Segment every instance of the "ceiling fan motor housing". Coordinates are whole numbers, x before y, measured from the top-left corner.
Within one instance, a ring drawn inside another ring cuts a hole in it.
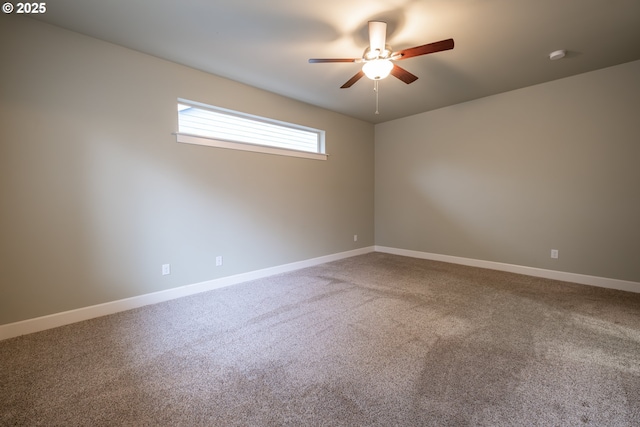
[[[368,61],[378,59],[386,59],[390,58],[392,54],[392,50],[389,45],[385,45],[384,50],[380,51],[376,49],[372,51],[370,47],[366,48],[363,53],[363,60]]]

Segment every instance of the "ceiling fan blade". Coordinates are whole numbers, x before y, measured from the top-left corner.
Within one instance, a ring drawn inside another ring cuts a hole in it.
[[[362,58],[329,58],[323,59],[313,58],[308,60],[309,63],[326,63],[347,62],[352,63],[355,62],[360,62]]]
[[[364,72],[361,70],[356,74],[344,84],[340,87],[342,88],[340,89],[349,88],[360,79],[364,76]]]
[[[384,52],[386,44],[386,37],[387,23],[380,21],[369,21],[368,26],[369,31],[370,47],[370,52]]]
[[[409,84],[413,82],[418,79],[418,77],[406,70],[402,68],[395,64],[390,73],[390,74],[404,82],[404,83]]]
[[[454,39],[447,39],[442,41],[426,44],[424,45],[406,49],[400,51],[393,55],[399,55],[398,60],[405,59],[421,55],[429,54],[452,49],[454,48]]]

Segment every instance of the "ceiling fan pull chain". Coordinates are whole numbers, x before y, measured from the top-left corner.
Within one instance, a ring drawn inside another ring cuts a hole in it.
[[[379,113],[378,108],[379,110],[379,80],[374,80],[374,90],[376,94],[376,109],[375,114],[378,115]]]

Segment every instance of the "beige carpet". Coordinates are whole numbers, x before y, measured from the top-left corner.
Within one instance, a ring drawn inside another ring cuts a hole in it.
[[[177,426],[640,426],[640,295],[506,273],[377,253],[360,256],[0,342],[0,426],[160,425]]]

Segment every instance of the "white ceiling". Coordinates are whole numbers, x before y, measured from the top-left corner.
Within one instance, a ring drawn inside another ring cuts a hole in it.
[[[47,3],[47,11],[37,19],[72,30],[370,122],[377,123],[618,64],[640,59],[640,0],[322,0],[310,1],[288,0],[56,0]],[[388,24],[387,42],[395,51],[449,38],[456,40],[453,50],[403,60],[398,64],[420,78],[408,86],[392,76],[380,82],[380,115],[375,115],[375,95],[372,81],[364,77],[348,90],[339,87],[358,71],[362,65],[351,63],[309,64],[308,58],[360,57],[368,44],[367,21],[385,20]],[[558,49],[567,49],[568,55],[560,61],[550,61],[547,54]]]

